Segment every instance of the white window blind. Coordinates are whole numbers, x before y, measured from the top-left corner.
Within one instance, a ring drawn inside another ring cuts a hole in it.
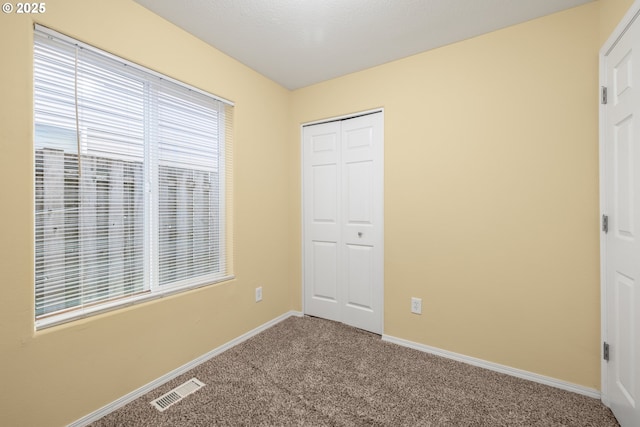
[[[226,227],[230,199],[232,104],[44,28],[37,27],[34,36],[35,218],[35,301],[36,325],[46,325],[165,293],[224,280],[230,277],[231,232]]]

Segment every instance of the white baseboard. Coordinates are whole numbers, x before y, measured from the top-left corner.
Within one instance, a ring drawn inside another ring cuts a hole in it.
[[[383,335],[382,340],[399,345],[432,354],[472,365],[501,373],[543,384],[564,390],[595,398],[600,399],[601,395],[600,391],[590,388],[523,370],[456,353],[418,343],[387,335]]]
[[[101,418],[163,384],[205,362],[215,356],[241,343],[263,331],[288,318],[294,316],[301,317],[303,313],[296,311],[290,311],[220,346],[151,382],[139,388],[93,412],[70,424],[68,427],[83,427]]]

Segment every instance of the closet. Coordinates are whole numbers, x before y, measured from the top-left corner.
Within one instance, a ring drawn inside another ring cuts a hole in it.
[[[305,314],[337,321],[381,335],[383,322],[383,281],[384,277],[383,228],[383,162],[384,150],[383,111],[377,111],[352,117],[302,126],[303,241],[303,278]]]

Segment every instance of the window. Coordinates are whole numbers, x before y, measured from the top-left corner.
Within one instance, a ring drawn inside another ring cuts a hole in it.
[[[35,304],[36,326],[46,326],[132,302],[232,278],[230,264],[231,233],[227,230],[225,218],[229,217],[232,104],[39,26],[34,33],[35,273]]]

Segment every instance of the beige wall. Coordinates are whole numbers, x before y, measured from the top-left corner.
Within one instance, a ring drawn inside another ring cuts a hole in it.
[[[597,2],[293,92],[291,144],[299,156],[299,123],[380,107],[385,108],[385,334],[599,389],[599,344],[600,329],[598,213],[598,62],[600,14],[601,7],[616,17],[621,5]],[[419,316],[410,313],[410,297],[423,298],[423,314]],[[299,193],[299,166],[289,172]]]
[[[598,49],[632,1],[604,0],[294,92],[285,90],[128,0],[51,0],[44,15],[34,17],[0,14],[0,149],[0,272],[0,425],[22,426],[65,425],[290,309],[301,309],[300,162],[300,123],[377,107],[385,107],[385,333],[430,345],[599,389],[598,149],[597,124]],[[33,333],[32,20],[216,94],[235,101],[235,267],[237,280]],[[423,316],[409,314],[409,297],[423,297]],[[253,304],[253,288],[264,286],[264,302]]]
[[[634,0],[599,0],[598,3],[600,7],[599,15],[600,15],[599,27],[600,37],[599,36],[600,47],[607,40],[624,15],[629,9],[634,2]]]
[[[289,310],[289,223],[285,207],[289,199],[286,170],[292,160],[286,143],[290,96],[288,91],[175,27],[129,0],[54,0],[46,2],[47,12],[39,17],[0,14],[0,191],[2,203],[0,227],[0,426],[58,426],[71,422]],[[235,280],[218,285],[34,333],[33,306],[32,73],[32,18],[37,22],[228,99],[235,102]],[[264,301],[258,304],[254,302],[254,287],[263,285]]]

